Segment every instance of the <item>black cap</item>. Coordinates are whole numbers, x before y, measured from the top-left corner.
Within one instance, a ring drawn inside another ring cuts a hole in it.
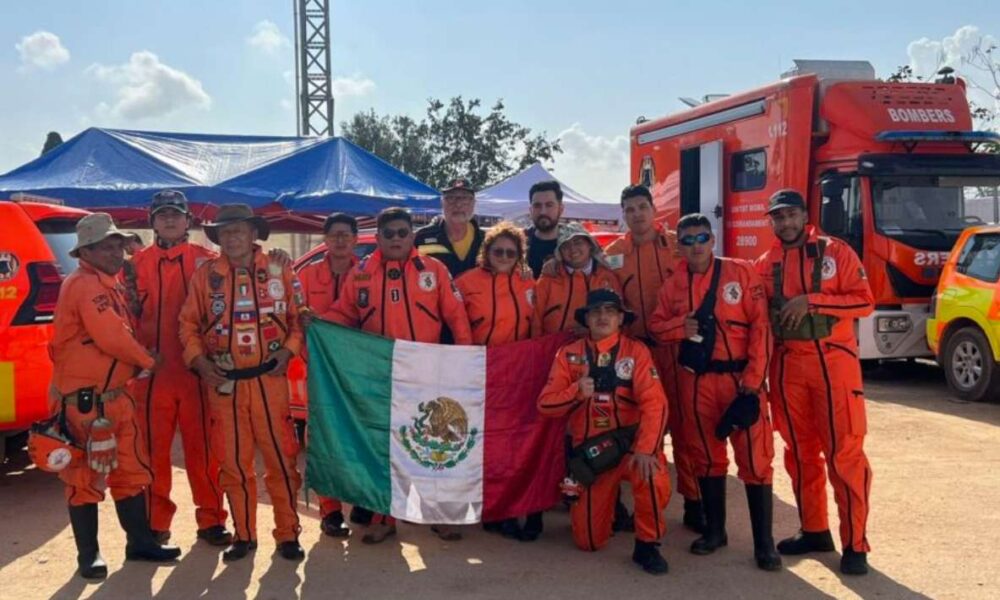
[[[612,305],[622,312],[624,316],[623,325],[630,325],[635,319],[635,315],[632,311],[625,309],[621,298],[616,292],[602,288],[588,292],[586,299],[586,306],[576,309],[574,316],[576,321],[583,326],[587,327],[586,318],[587,313],[592,309],[605,305]]]
[[[168,208],[176,210],[189,216],[190,212],[187,199],[183,192],[176,190],[169,190],[163,190],[154,194],[152,200],[150,207],[150,218],[161,210]]]
[[[442,194],[457,190],[464,190],[469,192],[475,194],[476,190],[472,184],[471,181],[465,178],[455,178],[450,181],[446,187],[441,190]]]
[[[806,211],[806,204],[801,194],[793,189],[787,188],[775,192],[770,198],[767,213],[769,214],[779,209],[793,207],[801,208]]]

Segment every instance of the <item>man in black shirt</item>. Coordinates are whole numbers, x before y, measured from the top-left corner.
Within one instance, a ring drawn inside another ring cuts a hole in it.
[[[535,279],[540,277],[544,262],[555,254],[558,237],[558,224],[563,211],[563,194],[559,182],[552,180],[535,183],[529,190],[530,212],[533,226],[525,230],[528,246],[527,260]]]
[[[442,207],[443,215],[436,218],[429,224],[416,231],[415,246],[421,255],[430,256],[443,262],[453,278],[474,267],[485,235],[474,217],[476,191],[470,181],[464,178],[458,178],[451,181],[446,188],[442,190]]]

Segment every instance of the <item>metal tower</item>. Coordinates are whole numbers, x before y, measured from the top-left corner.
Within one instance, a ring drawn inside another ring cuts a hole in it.
[[[332,91],[329,14],[329,0],[295,0],[296,82],[296,110],[297,132],[298,136],[334,136],[334,102]]]

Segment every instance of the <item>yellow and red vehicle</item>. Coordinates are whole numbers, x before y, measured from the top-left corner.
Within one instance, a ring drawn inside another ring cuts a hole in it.
[[[52,373],[52,364],[48,351],[54,311],[62,281],[67,274],[76,268],[76,260],[67,254],[76,242],[75,225],[88,212],[53,204],[30,202],[0,201],[0,324],[0,457],[3,453],[5,439],[25,433],[32,423],[49,417],[48,390]]]
[[[675,224],[680,215],[701,211],[709,217],[718,233],[717,253],[754,260],[770,247],[774,239],[764,210],[770,195],[781,188],[795,188],[807,198],[810,221],[826,234],[843,239],[855,249],[865,265],[876,299],[876,311],[858,324],[861,359],[876,359],[929,356],[925,332],[929,303],[949,252],[961,231],[971,225],[997,221],[1000,156],[974,152],[981,143],[1000,141],[997,133],[973,131],[963,80],[945,76],[935,83],[892,83],[876,80],[870,63],[850,61],[796,61],[797,67],[777,83],[705,103],[660,119],[640,122],[631,129],[631,179],[651,186],[659,218]]]
[[[943,269],[936,293],[931,304],[931,316],[927,324],[927,337],[930,347],[944,371],[949,386],[958,397],[976,401],[1000,398],[1000,292],[1000,226],[981,226],[967,229],[962,233]]]

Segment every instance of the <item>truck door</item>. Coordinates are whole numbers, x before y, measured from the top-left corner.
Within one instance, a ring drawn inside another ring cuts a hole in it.
[[[705,215],[711,223],[716,239],[714,251],[720,256],[725,254],[723,219],[723,146],[721,139],[698,146],[681,150],[680,165],[681,215],[699,212]]]

